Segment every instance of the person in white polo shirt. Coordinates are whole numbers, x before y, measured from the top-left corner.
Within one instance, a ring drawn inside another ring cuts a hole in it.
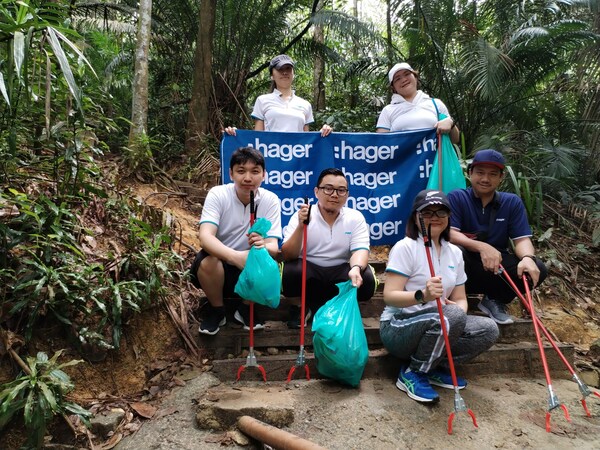
[[[224,298],[240,298],[233,290],[245,263],[251,246],[266,248],[274,259],[278,253],[278,245],[281,235],[280,202],[276,195],[260,186],[265,177],[265,161],[261,152],[251,147],[241,147],[231,155],[229,174],[233,182],[211,188],[204,203],[200,223],[200,238],[202,249],[197,255],[190,270],[191,280],[193,285],[204,290],[209,303],[209,307],[199,327],[199,333],[215,335],[226,322]],[[263,217],[271,222],[271,227],[265,239],[256,233],[248,234],[250,226],[250,192],[254,192],[254,200],[256,217]],[[249,329],[249,307],[247,302],[241,302],[234,315],[234,319]],[[263,328],[263,322],[255,312],[254,329]]]
[[[380,319],[380,335],[385,348],[405,362],[400,369],[396,385],[412,399],[421,402],[438,402],[439,396],[431,384],[450,389],[455,388],[449,371],[444,339],[436,299],[441,299],[453,357],[456,364],[468,361],[491,347],[499,336],[498,326],[494,321],[486,317],[467,315],[467,299],[465,289],[466,278],[462,253],[458,247],[449,243],[450,229],[450,204],[444,192],[433,190],[423,190],[416,197],[406,225],[406,237],[396,243],[390,251],[383,294],[386,305]],[[435,276],[431,276],[428,260],[419,222],[419,215],[423,218],[425,227],[429,230],[429,237],[432,243],[431,252]],[[458,389],[466,388],[466,381],[457,376]]]
[[[368,263],[370,247],[369,228],[362,213],[345,206],[349,193],[347,180],[342,171],[336,168],[329,168],[320,172],[314,192],[318,202],[309,209],[309,205],[303,205],[291,218],[284,230],[284,241],[281,249],[284,262],[282,277],[283,295],[287,297],[299,297],[301,293],[303,228],[307,225],[307,268],[306,285],[307,310],[304,323],[328,300],[338,294],[337,283],[352,280],[353,284],[358,287],[358,301],[367,301],[373,296],[376,286],[375,276]],[[300,328],[300,307],[291,306],[288,328]],[[303,224],[309,216],[309,225]]]
[[[385,106],[379,116],[376,127],[376,132],[391,132],[421,129],[436,128],[439,133],[450,134],[451,142],[458,143],[460,134],[455,122],[450,115],[447,107],[440,99],[433,99],[428,95],[418,88],[419,78],[419,73],[412,68],[408,63],[402,62],[393,66],[388,73],[389,84],[393,94],[389,105]],[[440,113],[447,115],[445,119],[439,121],[438,117]]]
[[[269,65],[269,69],[272,82],[270,93],[259,96],[255,102],[251,116],[254,120],[254,131],[296,132],[309,131],[309,127],[314,121],[312,107],[309,102],[297,96],[292,88],[293,81],[295,76],[294,69],[295,62],[287,55],[283,54],[273,58]],[[325,123],[320,130],[322,137],[329,135],[333,128]],[[236,127],[227,127],[224,131],[231,135],[235,135]]]

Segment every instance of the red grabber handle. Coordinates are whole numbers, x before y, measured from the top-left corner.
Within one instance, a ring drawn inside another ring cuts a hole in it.
[[[587,396],[594,395],[600,398],[600,393],[590,390],[588,386],[581,380],[556,343],[535,312],[532,312],[528,302],[522,293],[516,285],[504,267],[500,263],[499,268],[499,272],[510,286],[520,300],[522,304],[530,315],[537,323],[539,328],[547,339],[571,375],[573,380],[576,382],[582,395],[581,403],[587,416],[592,418],[592,415],[587,406],[586,399]]]
[[[297,367],[304,367],[306,379],[310,381],[310,372],[309,367],[305,360],[304,350],[305,336],[305,326],[306,296],[306,274],[307,266],[306,262],[307,248],[307,229],[310,218],[311,206],[309,205],[307,219],[304,220],[303,234],[302,267],[302,277],[301,300],[300,323],[300,351],[295,363],[289,371],[287,379],[288,384],[291,380],[293,375]],[[305,196],[305,204],[309,204],[309,198]]]
[[[455,394],[454,403],[454,411],[449,415],[448,422],[448,434],[452,434],[453,428],[453,421],[457,412],[462,411],[466,411],[472,419],[474,425],[477,429],[478,426],[475,415],[471,409],[467,408],[464,401],[460,395],[458,388],[458,384],[454,364],[447,330],[440,297],[436,300],[442,331],[444,338],[449,366],[454,387]],[[431,248],[432,244],[429,237],[431,233],[425,227],[423,218],[419,212],[419,221],[426,251],[427,258],[431,276],[435,277],[435,271],[433,265],[431,253]]]
[[[246,367],[257,367],[261,374],[264,381],[267,381],[265,368],[256,362],[256,358],[254,354],[254,302],[250,301],[249,308],[249,316],[250,314],[249,323],[249,353],[247,357],[246,364],[239,367],[237,374],[236,381],[239,381],[242,373]],[[250,191],[250,227],[255,223],[255,214],[254,191]]]

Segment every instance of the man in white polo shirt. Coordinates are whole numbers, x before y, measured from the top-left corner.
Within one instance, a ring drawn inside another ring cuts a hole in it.
[[[243,147],[236,150],[231,156],[229,174],[233,183],[212,187],[208,194],[203,207],[200,223],[200,238],[202,249],[196,257],[191,269],[191,283],[205,291],[209,304],[209,308],[199,328],[199,333],[215,335],[226,322],[223,298],[240,297],[233,291],[245,263],[251,246],[265,247],[274,258],[278,252],[278,243],[281,237],[280,202],[276,195],[260,186],[265,177],[265,161],[261,152],[251,147]],[[250,226],[250,192],[254,192],[254,200],[256,217],[264,217],[272,223],[266,239],[255,233],[247,234]],[[234,315],[234,319],[249,329],[249,306],[245,303],[241,303]],[[263,321],[255,314],[254,329],[263,328]]]
[[[309,218],[309,205],[304,205],[291,218],[284,230],[284,240],[281,251],[285,262],[282,277],[283,294],[287,297],[297,297],[301,295],[302,265],[301,259],[304,221],[309,219],[307,234],[307,310],[305,322],[328,300],[339,293],[336,284],[350,279],[358,289],[358,301],[367,301],[373,296],[376,285],[374,273],[368,264],[370,240],[368,226],[363,215],[358,211],[345,206],[349,193],[347,180],[342,171],[336,168],[330,168],[322,171],[318,178],[314,193],[318,200],[317,204],[310,208]],[[300,326],[300,312],[298,306],[291,306],[289,328],[296,328]]]

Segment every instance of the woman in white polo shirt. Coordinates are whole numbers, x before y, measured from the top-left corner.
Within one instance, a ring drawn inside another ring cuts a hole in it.
[[[449,134],[453,143],[459,143],[459,131],[446,106],[441,100],[432,98],[421,90],[418,89],[419,74],[407,63],[403,62],[392,67],[388,74],[389,83],[393,93],[390,104],[384,107],[379,116],[376,127],[376,132],[390,132],[432,128],[443,134]],[[446,119],[438,120],[439,113],[446,115]]]
[[[254,120],[254,130],[259,131],[298,132],[309,131],[309,125],[314,122],[312,107],[309,102],[297,96],[292,88],[294,77],[294,61],[288,56],[284,54],[274,57],[271,61],[269,67],[272,83],[272,92],[262,95],[257,98],[251,115]],[[332,129],[328,124],[324,124],[320,131],[322,136],[330,135]],[[224,131],[231,135],[235,135],[236,127],[227,127]]]
[[[435,299],[441,298],[453,356],[455,363],[464,363],[491,347],[498,337],[499,332],[496,323],[487,317],[467,315],[467,302],[465,288],[466,277],[461,249],[449,242],[450,224],[450,205],[443,191],[423,190],[416,197],[406,227],[406,237],[395,244],[390,252],[383,295],[386,304],[380,320],[380,332],[382,341],[387,350],[404,361],[399,373],[396,386],[414,400],[422,402],[435,402],[440,399],[431,384],[450,389],[454,388],[451,376],[448,369],[445,345]],[[432,258],[436,276],[431,277],[428,261],[419,223],[419,214],[424,220],[425,225],[430,231]],[[466,381],[458,376],[458,388],[466,387]]]

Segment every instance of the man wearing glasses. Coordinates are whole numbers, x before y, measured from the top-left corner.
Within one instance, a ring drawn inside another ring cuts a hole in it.
[[[374,273],[368,263],[370,242],[368,225],[363,215],[358,211],[345,206],[349,193],[347,180],[342,171],[336,168],[329,168],[321,172],[314,190],[318,203],[311,207],[304,205],[293,215],[284,230],[282,253],[285,262],[282,277],[283,294],[287,297],[297,297],[301,296],[302,262],[301,258],[302,252],[303,228],[307,225],[307,309],[305,322],[328,300],[337,295],[338,290],[335,284],[349,280],[358,288],[358,301],[368,301],[373,295],[376,287]],[[291,305],[288,328],[300,328],[300,308],[296,305]]]

